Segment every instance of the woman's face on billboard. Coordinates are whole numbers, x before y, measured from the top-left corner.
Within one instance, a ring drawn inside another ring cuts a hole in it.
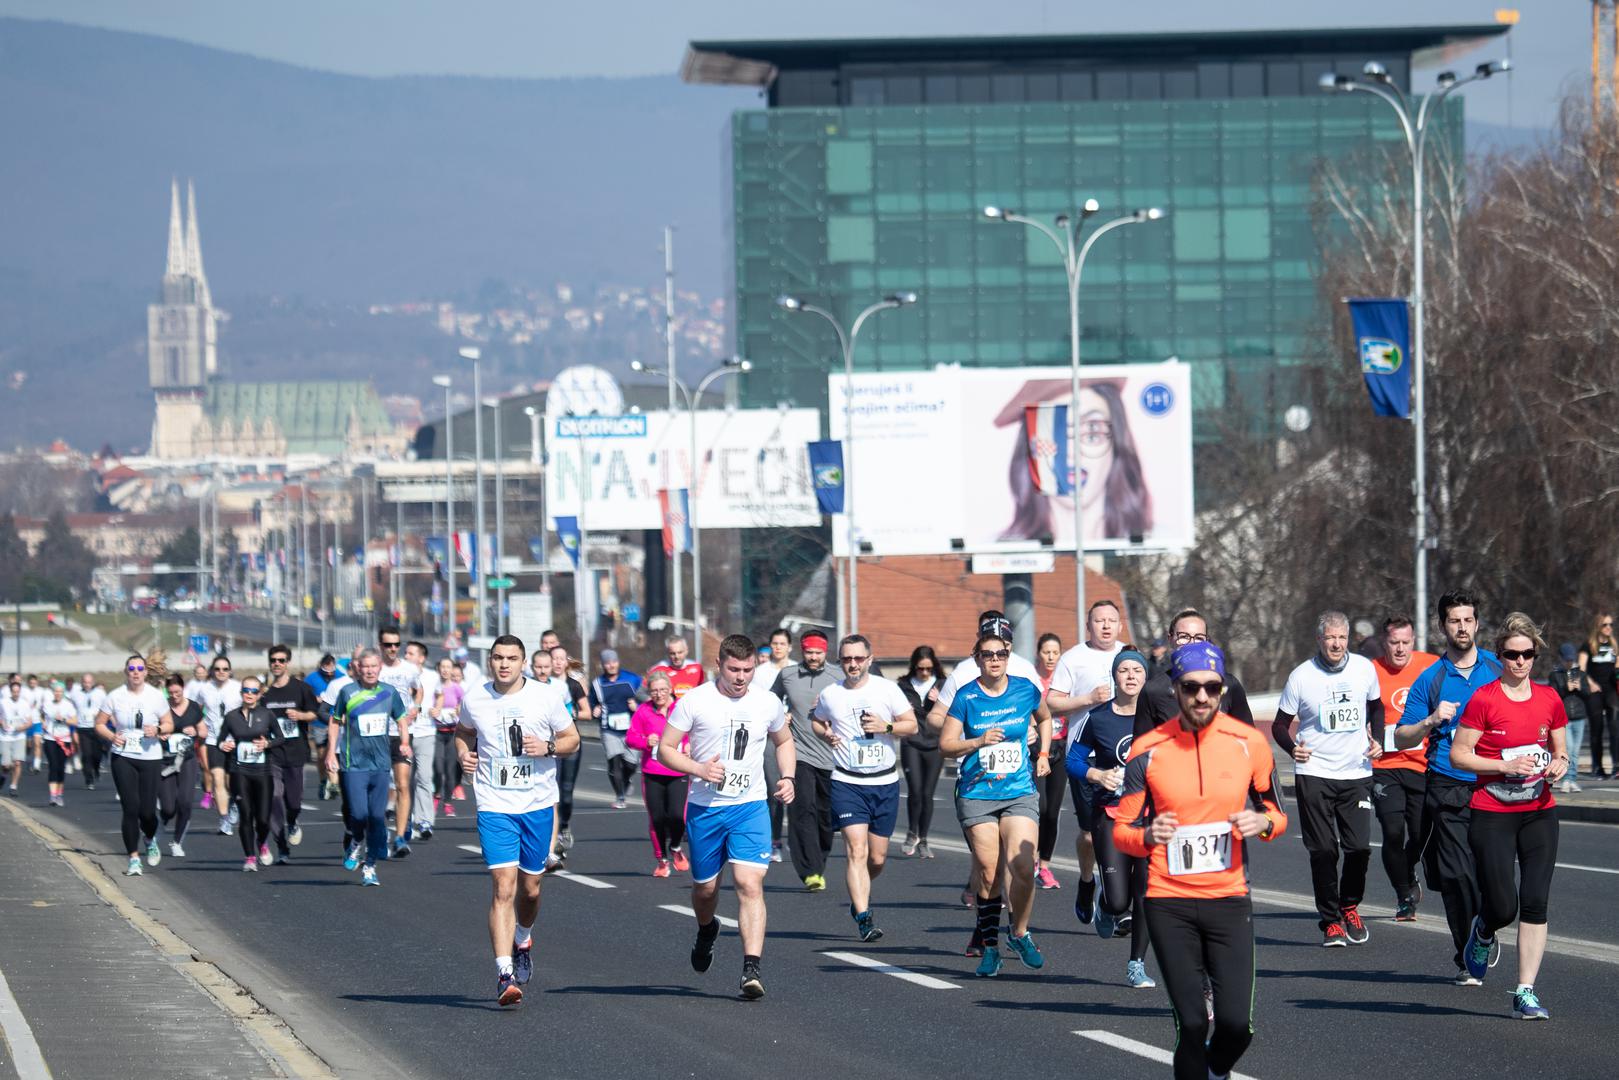
[[[1079,470],[1077,485],[1089,518],[1092,512],[1099,509],[1105,496],[1106,483],[1114,462],[1114,446],[1111,416],[1106,400],[1093,389],[1081,388],[1078,426],[1070,429],[1069,436],[1078,451],[1076,458]],[[1053,496],[1052,500],[1056,511],[1056,531],[1061,535],[1066,533],[1064,526],[1071,526],[1073,505],[1069,497]]]

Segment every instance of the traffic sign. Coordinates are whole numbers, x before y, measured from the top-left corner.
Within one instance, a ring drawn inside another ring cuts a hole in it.
[[[202,654],[209,651],[210,643],[209,635],[205,634],[192,634],[189,638],[189,645],[190,649],[193,653]]]
[[[431,614],[436,615],[440,615],[444,614],[445,608],[444,601],[437,599],[430,601],[429,609]]]
[[[488,588],[499,590],[513,588],[515,584],[514,579],[503,577],[492,577],[487,580],[486,584]]]
[[[623,606],[622,613],[623,618],[626,622],[635,623],[640,622],[642,613],[638,604],[632,603],[627,603]]]

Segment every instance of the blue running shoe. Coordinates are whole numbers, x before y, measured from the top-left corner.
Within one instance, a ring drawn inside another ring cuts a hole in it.
[[[1149,989],[1154,988],[1158,985],[1145,971],[1144,961],[1138,960],[1130,960],[1127,964],[1127,983],[1131,988],[1140,989]]]
[[[523,999],[523,990],[518,986],[512,973],[503,972],[498,974],[497,983],[497,1002],[499,1006],[504,1007],[518,1005]]]
[[[1027,932],[1020,936],[1008,934],[1008,944],[1027,968],[1038,970],[1044,966],[1044,957],[1034,941],[1031,933]]]
[[[406,838],[401,836],[396,838],[394,843],[391,858],[404,858],[410,855],[412,850]]]
[[[1488,973],[1490,955],[1495,942],[1491,940],[1483,940],[1481,933],[1481,926],[1476,916],[1463,950],[1463,959],[1469,975],[1476,979],[1483,980]]]
[[[1533,989],[1518,990],[1514,995],[1513,1011],[1516,1018],[1524,1020],[1549,1020],[1549,1011],[1543,1007]]]
[[[975,975],[979,977],[994,977],[999,975],[1002,965],[999,948],[992,946],[985,946],[981,960],[975,971]]]
[[[520,947],[514,945],[513,958],[513,975],[517,986],[525,985],[530,981],[533,969],[532,962],[532,941]]]
[[[1098,904],[1095,913],[1094,924],[1099,937],[1105,939],[1111,939],[1116,932],[1118,923],[1116,917],[1109,913]]]
[[[874,917],[869,910],[856,916],[857,931],[861,941],[867,943],[878,941],[883,937],[883,931],[875,925]]]
[[[380,885],[376,870],[374,866],[367,865],[362,870],[362,886],[370,886],[374,887]]]
[[[353,871],[359,867],[361,854],[359,845],[355,844],[350,847],[347,852],[343,862],[344,869],[348,871]]]

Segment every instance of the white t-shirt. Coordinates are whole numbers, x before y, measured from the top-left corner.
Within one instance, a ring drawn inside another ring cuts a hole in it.
[[[25,735],[34,721],[35,713],[25,695],[13,698],[8,690],[0,699],[0,730],[6,738]]]
[[[24,698],[29,699],[37,715],[43,715],[44,708],[52,700],[52,691],[46,686],[40,685],[32,687],[24,687],[22,693]]]
[[[573,726],[560,690],[525,676],[519,686],[506,695],[497,694],[489,681],[468,688],[460,709],[460,724],[476,730],[478,763],[473,786],[479,813],[524,814],[555,805],[559,799],[556,757],[513,754],[509,729],[515,723],[524,734],[550,741]]]
[[[412,739],[433,736],[436,728],[431,711],[442,681],[436,670],[422,669],[418,682],[422,692],[420,708],[409,729]]]
[[[64,697],[62,701],[50,700],[44,705],[40,714],[45,727],[45,734],[54,739],[67,739],[79,721],[79,713],[73,703]]]
[[[231,678],[222,686],[210,680],[202,685],[198,692],[197,702],[202,707],[208,727],[205,743],[209,746],[217,745],[225,714],[239,707],[242,703],[239,680]]]
[[[407,710],[416,709],[416,690],[420,684],[422,669],[412,663],[401,659],[390,665],[383,665],[380,672],[379,681],[396,689]],[[397,721],[389,719],[389,737],[398,737],[399,733]],[[413,719],[410,730],[415,735],[416,721]]]
[[[112,753],[129,758],[143,760],[160,760],[164,755],[164,740],[160,737],[146,737],[141,730],[148,725],[156,725],[169,708],[166,696],[154,687],[147,685],[134,693],[126,686],[119,686],[107,695],[103,710],[111,715],[113,731],[125,733],[126,739],[122,747],[113,746]]]
[[[782,701],[770,692],[750,687],[741,698],[730,698],[721,691],[717,683],[709,681],[689,691],[677,701],[666,727],[690,734],[689,757],[702,764],[719,756],[725,767],[725,777],[718,785],[692,777],[687,802],[699,806],[725,806],[763,800],[767,797],[763,766],[765,752],[773,752],[769,736],[787,726],[787,715]]]
[[[464,663],[463,670],[463,684],[469,686],[475,686],[484,682],[481,666],[474,660],[469,657]]]
[[[1295,774],[1334,779],[1352,779],[1372,776],[1367,721],[1367,704],[1380,698],[1380,686],[1373,663],[1361,655],[1349,653],[1342,672],[1328,672],[1315,657],[1296,667],[1289,675],[1278,702],[1278,710],[1298,717],[1297,741],[1312,750],[1309,760],[1295,765]]]
[[[885,733],[866,736],[861,725],[862,713],[870,712],[890,722],[912,709],[898,685],[882,677],[870,676],[859,689],[851,689],[840,683],[825,687],[820,694],[813,714],[827,723],[842,741],[833,751],[834,777],[839,782],[868,786],[898,784],[897,762],[899,737]]]
[[[957,664],[940,688],[937,703],[948,709],[960,688],[978,678],[981,672],[974,657],[967,657]],[[1009,677],[1023,677],[1034,683],[1037,688],[1044,684],[1033,663],[1014,652],[1009,659],[1006,672]]]
[[[185,697],[192,702],[201,702],[201,692],[203,687],[207,685],[209,680],[204,679],[202,680],[193,679],[186,682],[183,692]]]
[[[778,668],[772,661],[761,661],[756,667],[750,686],[755,689],[771,691],[777,678],[786,666]]]
[[[352,684],[355,680],[346,674],[340,672],[328,683],[326,688],[321,694],[319,700],[329,708],[335,707],[338,695],[344,686]]]
[[[94,726],[96,716],[104,706],[106,691],[98,684],[86,691],[81,684],[67,691],[67,698],[72,701],[78,713],[78,726],[82,729],[90,728]]]
[[[1072,647],[1063,653],[1053,673],[1049,691],[1072,697],[1084,697],[1100,686],[1106,686],[1110,700],[1114,692],[1111,670],[1114,658],[1124,645],[1116,641],[1110,649],[1098,650],[1085,643]],[[1092,706],[1067,715],[1066,750],[1082,732]]]

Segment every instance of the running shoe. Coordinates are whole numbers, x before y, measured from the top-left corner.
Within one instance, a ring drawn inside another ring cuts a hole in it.
[[[855,916],[857,931],[862,942],[871,943],[880,940],[883,936],[883,931],[876,926],[873,914],[868,911]]]
[[[627,800],[621,796],[615,798],[613,802],[613,808],[616,810],[622,810],[627,808]]]
[[[675,871],[683,873],[688,872],[690,868],[690,863],[688,858],[682,850],[677,847],[673,852],[672,864]]]
[[[360,864],[361,850],[359,844],[353,844],[348,850],[345,856],[343,864],[345,870],[352,871],[358,868]]]
[[[362,870],[361,886],[379,886],[380,882],[375,867],[371,865],[367,865]]]
[[[1463,949],[1463,958],[1468,974],[1481,981],[1486,977],[1490,964],[1490,954],[1496,943],[1493,939],[1485,940],[1482,936],[1482,928],[1476,916]]]
[[[126,868],[125,876],[142,876],[143,870],[139,857],[131,857]]]
[[[457,813],[452,803],[447,802],[443,804],[442,811],[443,817],[451,818],[457,817]]]
[[[227,815],[227,819],[233,828],[239,823],[239,806],[232,804]]]
[[[757,1000],[763,997],[765,992],[761,976],[759,962],[746,959],[743,966],[743,973],[739,988],[744,999],[751,1000]]]
[[[13,798],[20,798],[18,786],[13,785],[8,790],[9,796]]]
[[[1076,916],[1082,924],[1089,925],[1094,921],[1096,907],[1095,903],[1096,889],[1096,882],[1094,877],[1088,881],[1081,879],[1078,884],[1074,908]]]
[[[1369,939],[1369,931],[1358,912],[1358,906],[1350,905],[1342,908],[1342,915],[1345,934],[1349,942],[1356,945],[1365,944]]]
[[[979,977],[994,977],[1000,974],[1002,966],[1002,962],[999,949],[994,946],[985,946],[980,961],[975,970],[975,975]]]
[[[454,788],[452,794],[452,798],[457,801],[463,801],[465,797],[464,791],[462,785],[457,784]]]
[[[1043,890],[1055,890],[1061,888],[1060,883],[1047,864],[1042,863],[1037,871],[1036,880],[1039,888]]]
[[[826,882],[824,876],[820,874],[812,874],[807,876],[804,880],[806,891],[811,892],[823,892],[826,888]]]
[[[935,858],[928,840],[924,838],[918,842],[917,853],[918,857],[924,859],[931,859]]]
[[[49,804],[54,807],[65,807],[65,801],[61,795],[52,795],[49,800]]]
[[[1036,944],[1031,933],[1027,932],[1020,936],[1009,933],[1007,937],[1008,944],[1026,967],[1037,970],[1043,968],[1045,962],[1043,955]]]
[[[156,867],[161,862],[162,854],[159,845],[155,837],[147,840],[147,845],[145,850],[146,862],[147,866]]]
[[[211,792],[205,792],[200,802],[200,809],[212,809],[213,805],[213,797]]]
[[[287,831],[287,841],[289,845],[294,846],[300,845],[303,838],[302,830],[300,826],[294,825]]]
[[[1465,967],[1459,968],[1453,980],[1453,985],[1460,986],[1482,986],[1482,980],[1472,976]]]
[[[565,828],[560,831],[558,838],[558,845],[562,851],[571,851],[575,844],[575,838],[570,829]]]
[[[716,917],[706,928],[700,925],[690,955],[690,960],[693,970],[699,973],[704,973],[710,969],[714,958],[714,945],[719,933],[720,925]]]
[[[229,818],[220,818],[219,825],[217,831],[219,835],[229,836],[234,835],[234,828]]]
[[[186,853],[181,843],[177,841],[170,844],[169,856],[176,858],[182,858],[186,857]]]
[[[1417,903],[1414,897],[1407,897],[1399,900],[1394,918],[1395,922],[1415,922],[1417,917]]]
[[[963,906],[970,909],[975,908],[977,904],[977,899],[975,893],[969,889],[963,889],[960,895],[960,901]]]
[[[243,872],[258,872],[258,859],[251,857],[245,857],[241,868]]]
[[[1117,919],[1098,904],[1094,917],[1094,924],[1099,937],[1105,939],[1112,938],[1117,930]]]
[[[434,828],[430,825],[423,825],[418,828],[416,832],[416,839],[419,841],[430,841],[434,835]]]
[[[907,857],[915,857],[916,855],[919,838],[913,833],[908,833],[902,845],[902,853]]]
[[[660,859],[656,861],[654,870],[652,874],[653,878],[669,878],[671,875],[669,861]]]
[[[1541,1003],[1533,988],[1517,990],[1514,995],[1513,1012],[1516,1018],[1524,1020],[1550,1020],[1549,1012]]]
[[[1128,912],[1117,917],[1115,922],[1114,937],[1126,938],[1130,936],[1133,926],[1133,916]]]
[[[1335,922],[1330,924],[1323,930],[1322,947],[1347,947],[1349,940],[1343,924]]]
[[[261,844],[259,850],[258,859],[261,864],[265,866],[270,866],[275,862],[274,857],[267,844]]]
[[[1127,964],[1126,982],[1133,989],[1151,989],[1156,987],[1157,983],[1145,971],[1144,960],[1129,960]]]
[[[983,955],[983,951],[982,934],[975,928],[971,934],[969,942],[964,951],[964,956],[969,957],[978,957]]]
[[[276,863],[283,866],[292,864],[293,859],[289,851],[283,850],[278,852],[276,856]]]
[[[779,842],[773,843],[770,862],[777,864],[782,863],[782,846]]]
[[[497,988],[497,1003],[503,1007],[518,1005],[523,997],[523,991],[515,982],[514,974],[510,972],[503,972],[498,975]]]
[[[519,946],[514,944],[513,951],[513,971],[515,982],[520,986],[526,985],[531,979],[533,970],[532,957],[532,938],[529,943]]]
[[[392,858],[404,858],[409,856],[412,850],[408,841],[405,837],[401,836],[395,839],[391,855]]]

